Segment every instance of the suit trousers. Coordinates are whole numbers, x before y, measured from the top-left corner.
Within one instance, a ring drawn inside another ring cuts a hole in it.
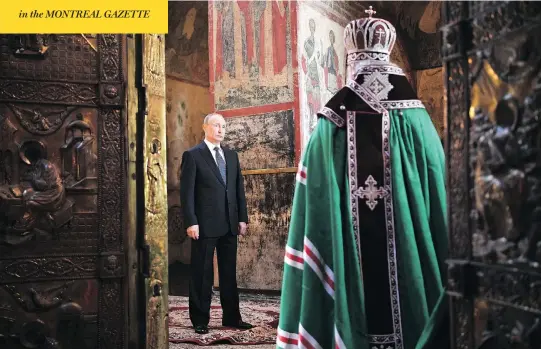
[[[191,321],[194,326],[203,325],[208,325],[210,317],[210,310],[212,294],[212,288],[214,276],[213,269],[213,259],[215,248],[217,253],[220,293],[220,300],[223,312],[222,321],[223,324],[233,324],[238,323],[241,319],[239,304],[239,298],[236,277],[237,236],[230,233],[223,236],[208,238],[201,238],[197,240],[192,240],[191,255],[191,277],[189,291],[189,312]]]

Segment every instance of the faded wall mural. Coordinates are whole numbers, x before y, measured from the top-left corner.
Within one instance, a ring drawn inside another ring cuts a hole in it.
[[[287,110],[251,116],[237,117],[232,117],[227,119],[227,135],[224,144],[237,151],[239,155],[239,160],[243,170],[258,169],[263,169],[295,166],[294,137],[294,129],[293,110]]]
[[[183,227],[180,206],[180,166],[183,152],[202,141],[203,137],[202,123],[204,118],[211,110],[209,92],[208,88],[179,81],[170,78],[166,80],[167,144],[167,164],[169,215],[169,246],[169,262],[179,261],[188,265],[190,261],[190,244]]]
[[[245,181],[246,195],[249,215],[251,220],[249,226],[249,235],[239,239],[237,277],[239,288],[270,290],[280,290],[282,281],[283,259],[288,232],[295,182],[295,173],[281,173],[279,174],[265,174],[246,176]]]
[[[166,54],[166,74],[170,76],[200,85],[209,86],[209,62],[208,39],[208,3],[205,1],[170,1],[169,6],[168,18],[169,24],[169,33],[165,36]]]
[[[292,173],[270,173],[246,174],[244,178],[249,220],[248,235],[239,239],[237,270],[238,285],[242,288],[276,290],[280,289],[283,266],[283,253],[287,236],[296,173]],[[295,167],[293,109],[256,115],[252,115],[227,118],[227,133],[224,145],[236,150],[243,170],[251,170]],[[215,276],[215,285],[219,286],[219,279]]]
[[[273,1],[217,1],[210,3],[212,10],[212,24],[211,29],[213,61],[211,65],[214,75],[214,91],[215,109],[220,110],[233,109],[289,102],[293,101],[293,79],[291,37],[291,13],[289,0],[275,0]]]
[[[309,2],[299,2],[298,21],[298,39],[300,106],[301,122],[301,146],[303,150],[317,121],[316,112],[344,85],[345,77],[345,50],[343,40],[344,25],[331,20],[329,16],[310,6]]]
[[[288,233],[288,229],[291,216],[291,206],[295,185],[295,173],[280,173],[276,174],[261,174],[245,176],[245,187],[248,211],[250,219],[247,236],[239,237],[238,244],[237,267],[237,283],[239,288],[254,290],[280,290],[282,285],[283,259]],[[219,288],[219,280],[216,253],[214,259],[214,286]]]

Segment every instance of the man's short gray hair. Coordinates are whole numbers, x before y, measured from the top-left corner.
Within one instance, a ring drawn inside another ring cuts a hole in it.
[[[205,124],[209,124],[210,119],[214,116],[219,116],[223,118],[223,116],[221,114],[217,113],[209,113],[211,114],[207,114],[204,119],[203,123]]]

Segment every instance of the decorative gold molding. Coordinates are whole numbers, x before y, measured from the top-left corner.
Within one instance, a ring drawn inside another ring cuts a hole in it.
[[[243,170],[241,171],[243,175],[257,175],[268,174],[289,173],[296,173],[298,169],[296,168],[298,167],[285,167],[283,168],[273,168],[263,169]]]

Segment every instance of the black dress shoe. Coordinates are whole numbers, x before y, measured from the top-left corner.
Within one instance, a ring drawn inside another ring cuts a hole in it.
[[[238,321],[240,322],[232,323],[223,323],[223,326],[236,328],[238,329],[247,330],[253,328],[253,325],[249,323],[242,321]]]
[[[198,326],[194,326],[194,329],[197,334],[207,334],[209,332],[208,327],[209,326],[203,325],[196,325]]]

